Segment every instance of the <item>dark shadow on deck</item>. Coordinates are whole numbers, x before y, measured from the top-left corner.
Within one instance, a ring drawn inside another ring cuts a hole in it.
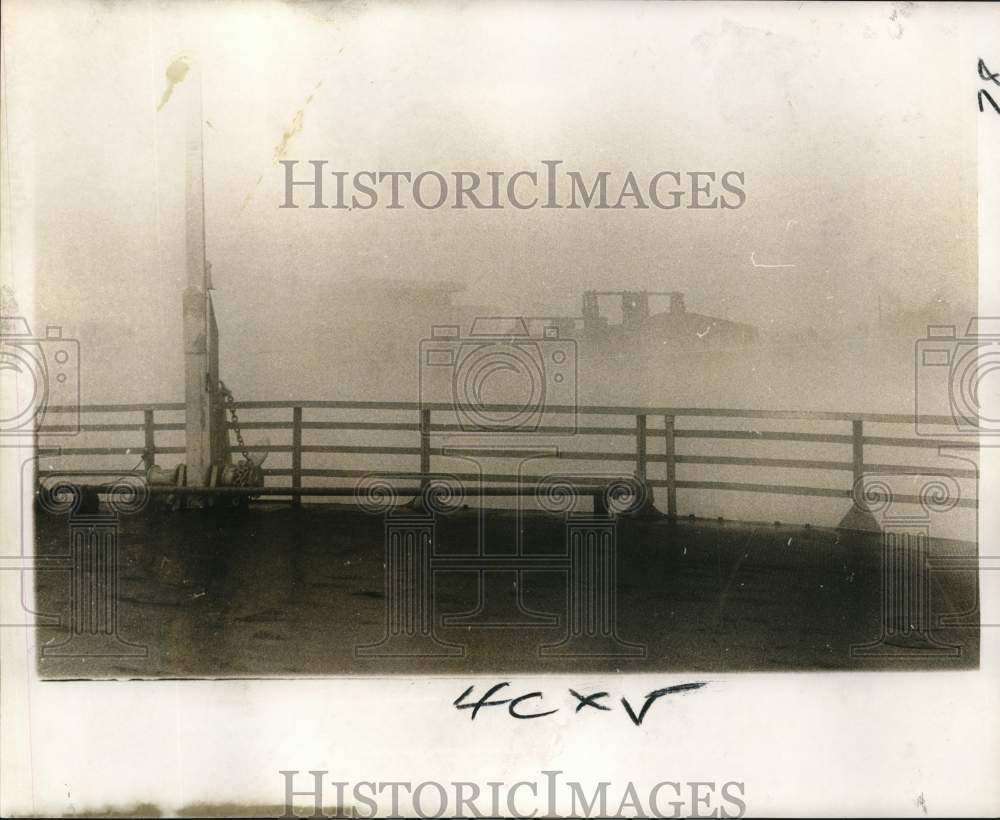
[[[435,634],[444,643],[465,647],[461,657],[358,658],[355,647],[378,642],[385,632],[384,520],[346,507],[255,505],[247,511],[193,511],[123,516],[119,538],[118,625],[122,638],[149,648],[146,657],[40,657],[40,674],[48,678],[248,677],[322,675],[620,672],[708,672],[976,668],[979,661],[979,627],[935,629],[933,639],[961,650],[954,657],[852,658],[851,646],[877,640],[882,619],[880,535],[818,528],[663,518],[618,520],[617,626],[623,643],[645,647],[644,657],[539,657],[539,646],[557,644],[566,634],[567,572],[556,568],[529,570],[500,583],[496,612],[507,611],[520,626],[484,628],[457,622],[454,615],[476,609],[480,581],[474,573],[443,570],[435,574]],[[976,572],[933,573],[931,604],[934,616],[972,611],[963,623],[978,624]],[[459,557],[476,551],[478,511],[466,510],[437,518],[437,552]],[[565,523],[561,517],[533,513],[525,517],[524,548],[527,555],[565,552]],[[44,613],[69,613],[69,572],[57,569],[36,573],[37,608]],[[37,552],[42,557],[66,554],[67,520],[42,514],[37,519]],[[486,515],[487,550],[501,553],[515,543],[515,515],[491,510]],[[931,558],[976,559],[976,547],[968,542],[932,541]],[[39,628],[39,651],[64,639],[66,629]],[[514,582],[519,583],[522,603],[541,625],[523,626],[531,618],[514,610]]]

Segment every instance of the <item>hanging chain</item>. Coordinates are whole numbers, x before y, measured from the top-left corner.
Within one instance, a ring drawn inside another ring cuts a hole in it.
[[[227,388],[224,382],[220,378],[219,383],[219,388],[222,395],[225,406],[230,415],[238,446],[244,458],[247,462],[251,461],[247,447],[243,437],[236,408],[235,399],[232,392]]]
[[[232,484],[239,487],[263,486],[263,474],[260,466],[251,459],[248,449],[243,437],[236,408],[235,397],[220,378],[219,383],[219,390],[223,398],[224,404],[230,415],[233,428],[243,460],[235,466],[232,476]],[[250,495],[247,500],[251,500],[259,496]]]

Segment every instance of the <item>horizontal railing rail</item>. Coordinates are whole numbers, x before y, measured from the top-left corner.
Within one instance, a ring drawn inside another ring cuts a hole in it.
[[[725,418],[830,421],[862,421],[891,424],[912,424],[916,421],[926,424],[955,425],[954,417],[946,415],[867,413],[857,413],[833,411],[798,411],[657,406],[585,405],[545,405],[546,415],[604,415],[691,416]],[[330,400],[271,400],[267,401],[236,401],[236,409],[288,409],[296,407],[317,409],[418,411],[423,410],[453,412],[457,410],[484,413],[512,413],[522,411],[525,406],[516,404],[464,404],[448,402],[422,403],[416,402]],[[76,406],[54,405],[46,408],[47,413],[163,411],[184,411],[184,403],[124,403],[120,404],[92,404]]]
[[[541,452],[522,436],[514,447],[472,446],[453,436],[467,429],[454,421],[464,413],[516,413],[524,407],[506,404],[470,405],[405,402],[281,400],[236,402],[240,412],[286,411],[286,418],[240,418],[242,431],[285,431],[290,441],[266,446],[267,452],[290,455],[290,466],[270,465],[263,471],[268,478],[290,479],[290,485],[268,486],[267,497],[287,496],[298,504],[304,495],[348,495],[347,490],[323,493],[302,483],[322,479],[359,479],[367,476],[412,481],[414,476],[434,476],[434,462],[449,458],[516,459],[609,464],[655,488],[666,489],[666,513],[678,515],[677,490],[740,492],[851,499],[866,474],[941,475],[970,481],[979,478],[976,467],[932,466],[909,462],[896,454],[885,456],[883,450],[939,450],[944,447],[976,448],[970,437],[949,438],[947,428],[937,437],[870,429],[890,425],[956,427],[950,416],[814,411],[793,411],[645,406],[545,406],[545,416],[576,418],[629,417],[629,423],[559,424],[558,420],[532,428],[532,438],[573,435],[573,442],[628,438],[633,444],[627,449],[568,448],[546,444]],[[183,403],[134,403],[47,407],[46,423],[39,429],[40,447],[57,449],[59,457],[139,457],[144,470],[154,465],[158,456],[184,456],[184,445],[163,443],[162,434],[184,431]],[[850,477],[834,488],[762,481],[707,480],[694,472],[698,466],[752,468],[761,471],[809,471],[815,474]],[[678,440],[713,444],[758,442],[768,446],[805,443],[838,449],[843,456],[798,458],[775,454],[763,456],[709,452],[677,452]],[[317,466],[305,462],[315,456],[369,456],[382,465],[386,456],[411,460],[413,470]],[[792,429],[788,430],[720,429],[705,426],[706,420],[775,421],[797,422],[796,426],[843,424],[840,430]],[[551,478],[553,473],[447,472],[461,481],[492,483],[538,483]],[[42,474],[65,476],[111,476],[130,471],[101,466],[76,468],[58,465]],[[100,445],[85,440],[88,434],[125,434],[131,441]],[[365,419],[317,417],[320,411],[365,411]],[[315,440],[316,435],[354,432],[368,441]],[[972,509],[978,506],[978,490],[957,500],[957,507]],[[573,477],[582,486],[594,486],[608,479],[604,475]],[[409,443],[388,443],[385,436],[413,433]],[[905,493],[893,497],[900,503],[920,503],[919,496]],[[487,488],[471,495],[507,494],[508,487]],[[79,425],[60,423],[60,414],[79,414]],[[475,431],[513,433],[499,426]],[[108,414],[129,416],[121,421],[107,420]],[[413,413],[409,419],[395,418],[402,413]],[[701,426],[678,426],[688,421]]]

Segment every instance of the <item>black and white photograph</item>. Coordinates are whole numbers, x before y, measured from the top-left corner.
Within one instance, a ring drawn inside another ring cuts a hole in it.
[[[436,2],[289,0],[4,0],[2,34],[2,295],[0,812],[5,816],[533,817],[994,816],[1000,808],[997,495],[1000,436],[1000,13],[988,3]]]

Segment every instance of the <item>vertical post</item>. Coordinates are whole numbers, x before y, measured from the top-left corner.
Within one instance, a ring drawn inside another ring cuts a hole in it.
[[[428,409],[421,409],[419,419],[420,441],[420,464],[421,486],[422,488],[426,487],[430,471],[430,455],[431,411]]]
[[[208,411],[212,414],[210,418],[208,446],[212,465],[221,467],[231,462],[227,415],[220,391],[219,346],[219,332],[210,291],[206,291],[207,295],[206,301],[208,326],[208,357],[207,362],[208,372],[209,398]],[[210,264],[206,262],[208,271],[207,276],[207,286],[211,288]]]
[[[647,462],[646,439],[647,421],[646,416],[641,414],[636,416],[636,477],[641,481],[646,481],[647,477]]]
[[[863,438],[863,422],[855,419],[852,423],[853,476],[853,482],[852,486],[855,497],[859,497],[862,488],[860,483],[863,479],[864,469]]]
[[[293,410],[292,433],[292,483],[294,487],[302,487],[302,419],[303,411],[302,407],[296,406]],[[292,495],[292,502],[295,507],[301,506],[301,495]]]
[[[218,331],[211,303],[209,268],[206,258],[204,204],[201,82],[198,64],[194,61],[181,93],[187,95],[186,106],[185,205],[186,287],[183,294],[183,314],[185,373],[185,459],[187,478],[190,486],[204,486],[208,483],[212,466],[217,466],[226,451],[228,436],[222,418],[218,387]]]
[[[669,415],[664,417],[665,433],[664,433],[667,492],[667,515],[674,518],[677,514],[676,481],[675,420],[675,416]]]
[[[155,442],[154,409],[146,409],[144,412],[144,429],[145,439],[143,455],[143,460],[144,466],[147,471],[153,467],[155,463]]]

